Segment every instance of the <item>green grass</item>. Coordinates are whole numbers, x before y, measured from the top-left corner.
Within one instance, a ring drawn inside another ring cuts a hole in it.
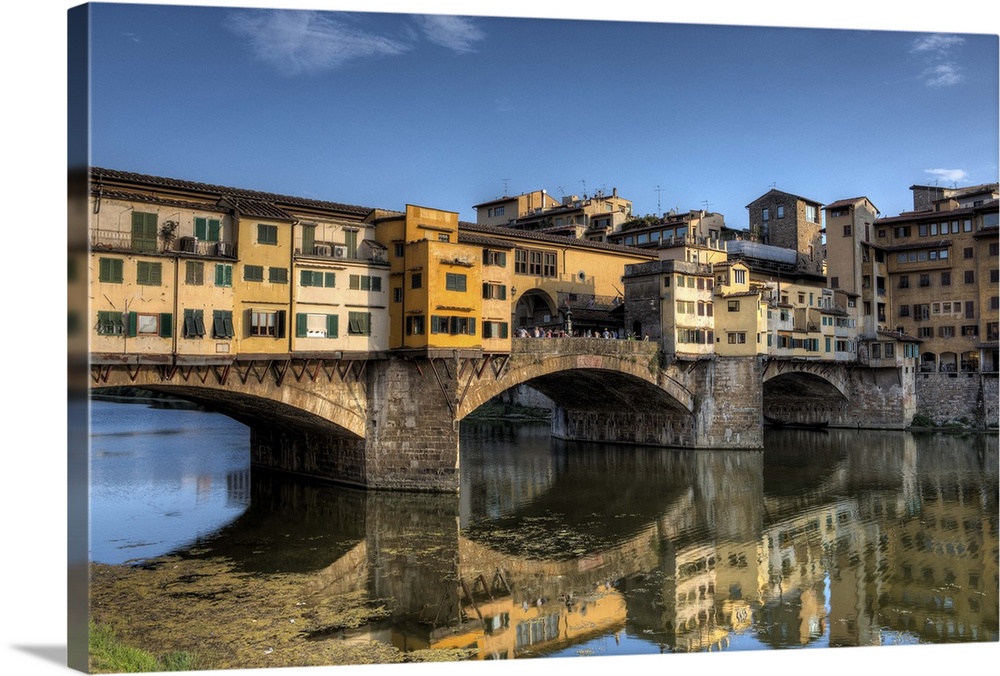
[[[178,652],[158,657],[146,651],[123,644],[110,627],[91,624],[89,634],[89,646],[90,670],[95,673],[129,673],[179,671],[187,671],[197,669],[195,656],[189,653]]]

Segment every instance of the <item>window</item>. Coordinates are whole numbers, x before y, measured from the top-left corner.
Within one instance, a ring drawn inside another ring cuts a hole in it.
[[[262,282],[264,278],[264,270],[263,266],[253,265],[244,265],[244,280],[247,281]]]
[[[486,299],[507,300],[506,285],[484,282],[482,286],[483,298]]]
[[[397,303],[401,303],[403,299],[403,291],[401,287],[393,287],[393,302]]]
[[[929,274],[920,274],[919,281],[919,287],[926,287],[930,286],[930,278]]]
[[[1000,297],[996,296],[992,296],[990,299],[990,309],[995,310],[1000,309]]]
[[[132,211],[131,236],[132,249],[138,251],[156,251],[158,235],[157,228],[157,214],[153,213],[145,213]]]
[[[847,237],[852,235],[852,224],[848,224],[843,226],[843,236]]]
[[[963,220],[963,231],[966,232],[971,232],[972,230],[972,223],[971,219],[967,219]]]
[[[895,358],[895,348],[894,344],[890,343],[884,343],[883,348],[884,358]]]
[[[398,243],[394,243],[394,253],[395,257],[400,258],[404,257],[404,253],[405,247],[404,243],[400,242],[396,242]]]
[[[305,338],[334,338],[338,337],[339,329],[339,316],[335,314],[307,313],[296,313],[296,337]]]
[[[137,261],[137,284],[143,285],[158,286],[161,284],[162,270],[162,264],[158,262],[154,263],[145,261]]]
[[[769,221],[769,209],[767,208],[763,208],[761,214],[762,220],[765,222]]]
[[[99,258],[99,281],[107,283],[123,283],[123,259],[111,258]]]
[[[249,336],[282,338],[285,334],[285,310],[274,311],[270,310],[248,310],[248,330]]]
[[[740,301],[736,300],[728,300],[727,303],[727,310],[730,312],[740,312]]]
[[[483,265],[489,265],[506,266],[506,252],[489,250],[490,249],[483,249]]]
[[[257,227],[257,244],[277,245],[278,241],[278,229],[276,225],[258,224]]]
[[[99,311],[96,329],[99,335],[120,335],[124,334],[124,324],[121,312],[111,311]]]
[[[784,218],[784,206],[779,205],[778,207],[777,205],[777,211],[776,215],[778,219]]]
[[[964,307],[965,311],[965,318],[970,319],[975,319],[975,301],[965,301]],[[956,315],[958,312],[958,308],[956,308]],[[955,304],[958,305],[958,303]]]
[[[503,216],[505,212],[505,206],[498,206],[496,207],[488,208],[488,217]]]
[[[1000,243],[996,242],[990,242],[988,250],[988,256],[997,256],[1000,251]]]
[[[732,333],[728,333],[728,344],[746,344],[746,332],[734,332]]]
[[[414,272],[411,276],[411,289],[418,289],[422,288],[422,274],[418,272]]]
[[[482,332],[482,338],[504,339],[508,338],[509,332],[509,327],[508,322],[492,321],[483,321]]]
[[[344,232],[346,252],[346,256],[350,258],[357,258],[358,238],[358,231],[356,230],[345,229]]]
[[[353,274],[349,276],[349,288],[353,290],[372,291],[381,292],[381,277],[365,275],[355,275]]]
[[[918,338],[933,338],[933,327],[920,327],[918,331]]]
[[[335,273],[315,270],[300,270],[300,286],[307,287],[326,287],[331,288],[335,286]]]
[[[467,277],[465,274],[451,273],[446,273],[446,290],[461,292],[465,292],[467,289]]]
[[[476,322],[475,318],[470,317],[452,316],[431,316],[431,325],[430,330],[432,334],[469,335],[476,335],[476,331],[475,326]]]
[[[348,335],[371,335],[371,312],[357,312],[353,311],[349,312]]]
[[[734,269],[733,274],[734,284],[744,284],[746,281],[746,270],[742,269]]]
[[[921,237],[926,237],[928,233],[928,224],[920,224],[918,227],[918,235]]]
[[[172,333],[172,315],[169,313],[155,314],[157,313],[142,313],[130,312],[128,318],[128,335],[133,337],[138,336],[148,336],[171,337]]]
[[[898,315],[900,317],[910,317],[910,305],[904,304],[899,306],[899,310]]]
[[[272,283],[277,283],[284,284],[288,283],[288,269],[281,267],[269,267],[268,274],[268,281]]]
[[[990,269],[990,282],[994,284],[1000,282],[1000,270],[996,269]]]
[[[951,286],[951,275],[950,271],[943,271],[941,274],[941,286]]]
[[[306,254],[314,254],[315,250],[315,241],[316,225],[307,225],[303,224],[302,229],[302,247],[301,251]]]
[[[895,237],[900,238],[907,238],[911,236],[911,226],[900,226],[895,228]],[[936,226],[932,226],[932,228]]]
[[[425,332],[425,318],[423,315],[407,316],[406,319],[406,335],[423,335]]]
[[[231,311],[213,310],[213,325],[212,338],[234,338],[234,330]]]
[[[830,283],[832,288],[839,288],[839,279],[838,275],[830,278]]]
[[[189,285],[195,285],[200,286],[204,284],[204,263],[199,261],[186,261],[185,266],[185,283]]]
[[[232,287],[232,264],[216,264],[215,269],[215,285],[222,287]]]
[[[203,310],[199,309],[184,309],[183,324],[183,338],[199,338],[204,336],[206,332],[203,316]]]
[[[217,219],[212,219],[204,217],[194,217],[194,225],[195,235],[200,241],[215,242],[220,241],[221,220]]]
[[[542,264],[543,252],[539,251],[528,251],[529,258],[528,267],[529,274],[539,276],[542,274]]]
[[[527,274],[527,260],[528,258],[526,250],[520,249],[515,249],[515,273],[520,274]]]
[[[909,275],[900,275],[899,280],[899,285],[898,283],[899,288],[909,288],[910,284],[909,283]]]
[[[964,280],[965,284],[975,284],[975,275],[974,270],[965,270],[964,273]]]
[[[939,337],[944,338],[951,338],[955,336],[955,326],[939,326]]]
[[[817,211],[816,206],[812,205],[806,205],[806,221],[814,223],[818,222]]]
[[[547,252],[544,254],[543,269],[542,276],[549,277],[555,277],[557,273],[556,261],[557,259],[555,253]]]
[[[963,325],[961,331],[961,335],[964,337],[974,337],[978,336],[978,325]]]
[[[963,258],[968,259],[974,258],[974,247],[965,247],[963,250]]]

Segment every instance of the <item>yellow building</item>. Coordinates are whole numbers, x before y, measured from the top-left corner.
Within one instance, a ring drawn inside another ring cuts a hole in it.
[[[751,281],[751,273],[748,265],[740,261],[733,261],[712,266],[715,277],[715,324],[716,335],[715,352],[722,356],[747,356],[766,352],[765,335],[767,331],[766,305],[762,295],[763,289],[761,285]]]

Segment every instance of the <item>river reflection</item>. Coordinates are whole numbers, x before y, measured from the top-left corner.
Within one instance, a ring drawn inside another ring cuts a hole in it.
[[[361,593],[382,610],[373,621],[350,627],[325,623],[316,615],[302,614],[300,636],[307,641],[377,640],[403,651],[462,647],[474,659],[921,643],[997,641],[998,569],[997,440],[995,436],[915,436],[908,433],[788,430],[767,432],[765,451],[694,451],[568,443],[552,440],[544,425],[465,424],[462,431],[462,480],[460,496],[359,491],[253,471],[249,484],[251,499],[229,523],[177,554],[186,560],[226,560],[241,574],[259,578],[281,573],[301,575],[309,594],[299,604],[311,608],[345,595]]]

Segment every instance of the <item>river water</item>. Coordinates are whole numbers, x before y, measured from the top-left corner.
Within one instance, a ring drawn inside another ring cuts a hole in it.
[[[459,496],[367,492],[250,470],[248,429],[216,413],[95,400],[91,406],[90,560],[114,573],[114,586],[95,575],[94,588],[121,601],[121,610],[94,603],[104,619],[177,603],[169,613],[173,636],[156,644],[183,649],[185,632],[205,643],[205,602],[223,619],[223,601],[244,594],[244,606],[255,602],[253,623],[297,623],[287,640],[246,630],[244,652],[211,663],[219,667],[293,666],[364,660],[361,652],[329,653],[335,644],[392,649],[394,656],[427,650],[458,651],[465,659],[485,659],[998,641],[998,445],[996,435],[917,435],[903,432],[768,430],[763,451],[677,450],[564,442],[550,438],[547,424],[464,423],[461,438],[461,490]],[[167,575],[165,560],[185,574],[134,591],[135,575]],[[241,580],[225,592],[208,563]],[[283,662],[258,661],[278,650],[287,652]],[[254,588],[270,602],[249,599]]]

